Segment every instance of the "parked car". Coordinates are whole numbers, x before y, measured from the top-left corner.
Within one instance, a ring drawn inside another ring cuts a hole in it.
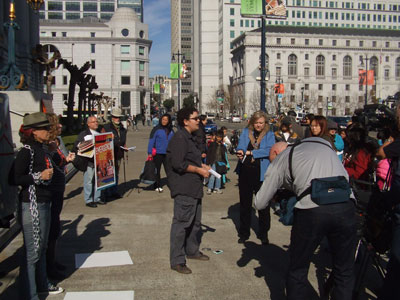
[[[338,127],[338,129],[343,129],[347,128],[347,124],[351,119],[351,117],[347,116],[328,116],[328,120],[329,119],[337,123]]]
[[[205,126],[205,132],[208,134],[213,133],[211,132],[217,131],[217,126],[213,120],[209,119],[207,119],[207,122]]]
[[[206,116],[207,114],[207,119],[209,119],[213,121],[215,121],[216,115],[212,113],[207,113]]]
[[[241,121],[241,117],[238,115],[233,115],[231,119],[231,122],[236,123],[240,123]]]

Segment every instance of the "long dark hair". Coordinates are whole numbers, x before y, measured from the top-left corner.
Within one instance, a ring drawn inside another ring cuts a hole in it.
[[[346,132],[346,140],[348,144],[348,149],[347,153],[350,158],[351,163],[357,156],[360,150],[364,150],[371,155],[371,159],[375,155],[377,148],[376,146],[368,136],[367,131],[361,124],[357,123],[353,123],[347,127]]]
[[[321,129],[321,131],[319,135],[317,136],[321,137],[325,135],[329,135],[327,123],[327,119],[323,116],[317,115],[317,117],[316,115],[312,121],[312,122],[314,121],[318,123]]]

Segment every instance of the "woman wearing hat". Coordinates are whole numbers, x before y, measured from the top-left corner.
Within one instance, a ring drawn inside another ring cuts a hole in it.
[[[22,186],[19,196],[19,217],[22,227],[24,242],[24,259],[20,269],[20,280],[21,284],[20,291],[22,295],[21,299],[30,299],[39,300],[38,294],[58,294],[64,291],[61,287],[58,287],[48,282],[46,271],[46,251],[50,220],[50,206],[52,194],[50,187],[53,171],[52,162],[43,149],[43,144],[49,141],[49,137],[50,123],[44,113],[38,112],[24,116],[23,125],[20,130],[21,136],[21,141],[24,145],[17,155],[10,175],[14,184]]]

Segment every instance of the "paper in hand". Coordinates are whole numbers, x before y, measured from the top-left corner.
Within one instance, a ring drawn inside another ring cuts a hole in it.
[[[215,176],[215,177],[219,179],[220,177],[221,179],[221,175],[212,169],[210,169],[208,170],[210,174]]]
[[[120,146],[123,150],[128,151],[134,151],[136,148],[136,146],[129,147],[129,148],[121,146]]]

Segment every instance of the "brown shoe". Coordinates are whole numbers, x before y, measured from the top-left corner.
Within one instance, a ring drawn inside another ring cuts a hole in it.
[[[179,265],[171,266],[171,269],[177,271],[178,273],[185,274],[190,274],[193,272],[185,265],[187,264],[177,264]]]
[[[201,252],[199,252],[199,255],[193,256],[186,256],[187,259],[193,259],[203,261],[207,261],[209,260],[209,256],[205,255]]]

